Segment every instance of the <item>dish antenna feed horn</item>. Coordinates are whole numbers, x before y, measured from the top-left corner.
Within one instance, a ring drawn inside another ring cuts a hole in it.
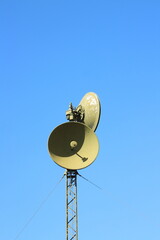
[[[98,125],[100,117],[101,110],[100,103],[98,96],[92,92],[88,92],[82,99],[77,107],[73,107],[72,102],[69,106],[69,108],[66,112],[66,117],[69,122],[66,122],[56,127],[51,133],[48,140],[48,148],[50,156],[55,163],[62,167],[66,169],[65,173],[66,179],[66,240],[78,240],[78,224],[77,201],[77,180],[78,170],[85,168],[92,164],[95,160],[98,154],[99,149],[99,145],[97,137],[95,133],[94,133]]]

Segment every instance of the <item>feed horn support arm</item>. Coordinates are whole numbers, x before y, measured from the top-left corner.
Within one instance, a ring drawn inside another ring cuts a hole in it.
[[[66,174],[65,172],[66,178],[66,240],[78,240],[78,221],[77,202],[77,171],[73,170],[66,170]]]

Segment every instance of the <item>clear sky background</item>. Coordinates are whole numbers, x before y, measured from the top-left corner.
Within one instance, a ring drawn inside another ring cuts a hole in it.
[[[160,234],[160,0],[114,0],[110,1],[100,0],[63,1],[45,0],[33,0],[23,1],[0,0],[0,80],[0,157],[1,161],[0,174],[0,239],[5,240],[65,240],[65,183],[64,179],[54,188],[63,175],[64,169],[57,166],[50,158],[47,148],[48,137],[53,129],[60,124],[66,122],[65,113],[71,101],[76,107],[85,93],[92,91],[96,92],[100,98],[102,110],[100,123],[96,131],[100,144],[100,150],[97,160],[89,167],[78,172],[82,175],[102,188],[100,190],[81,178],[78,178],[79,240],[160,240]],[[48,194],[53,189],[52,195],[47,198]]]

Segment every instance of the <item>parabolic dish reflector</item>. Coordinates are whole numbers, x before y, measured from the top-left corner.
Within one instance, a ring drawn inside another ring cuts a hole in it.
[[[100,117],[101,111],[101,107],[99,99],[97,95],[98,94],[92,93],[94,92],[90,92],[86,94],[85,94],[80,103],[78,104],[81,105],[85,112],[84,121],[85,125],[86,125],[92,129],[94,131],[95,131],[98,125]]]
[[[53,130],[49,137],[48,143],[48,147],[49,153],[53,161],[63,168],[73,170],[83,169],[93,163],[93,162],[96,158],[99,150],[99,145],[98,140],[93,130],[89,128],[89,127],[82,123],[76,122],[67,122],[65,123],[60,125]]]

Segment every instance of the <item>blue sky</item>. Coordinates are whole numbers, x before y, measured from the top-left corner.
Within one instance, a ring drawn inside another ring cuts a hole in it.
[[[128,1],[124,0],[100,1],[61,1],[35,1],[18,1],[0,0],[0,27],[1,31],[0,46],[0,97],[1,111],[0,126],[1,130],[0,139],[1,146],[0,151],[1,164],[0,173],[0,187],[1,191],[0,206],[0,235],[2,240],[65,239],[65,183],[64,179],[54,188],[65,172],[53,162],[48,154],[47,143],[50,132],[58,125],[66,121],[65,113],[71,101],[76,107],[85,93],[92,91],[97,93],[100,99],[102,110],[100,122],[96,134],[100,143],[100,151],[96,161],[89,167],[79,173],[102,188],[102,191],[96,188],[81,178],[78,179],[79,238],[79,239],[106,240],[160,240],[160,118],[160,2],[153,0]],[[41,207],[41,204],[53,188],[53,193]],[[34,212],[39,209],[35,217]]]

